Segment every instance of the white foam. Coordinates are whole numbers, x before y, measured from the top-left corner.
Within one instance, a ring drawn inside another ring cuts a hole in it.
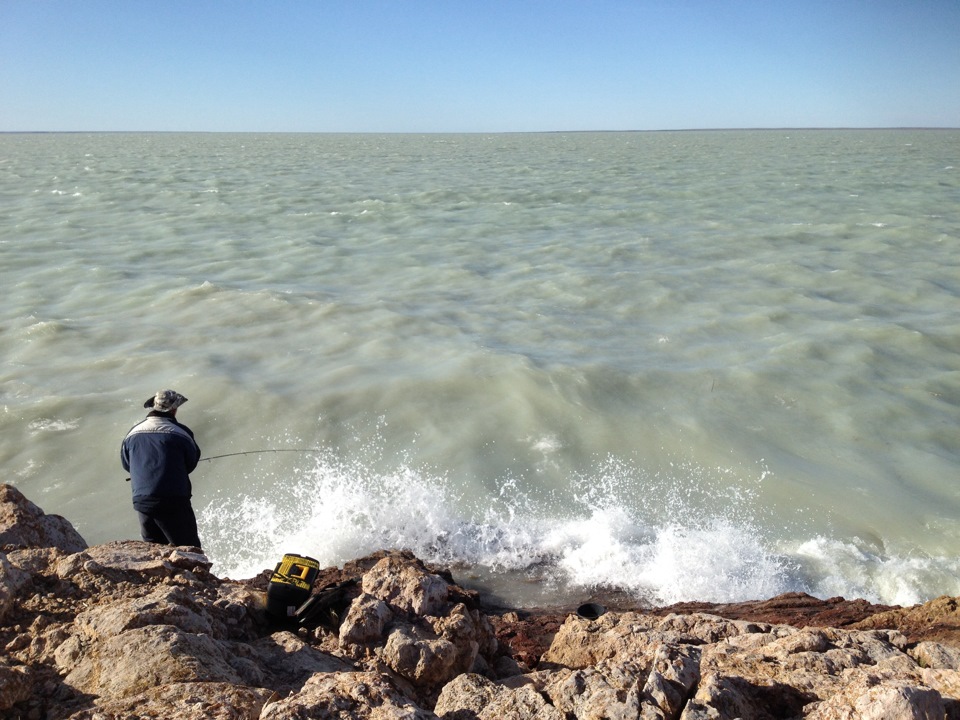
[[[51,418],[41,418],[28,423],[28,429],[32,432],[63,432],[78,429],[80,422],[80,418],[74,418],[67,420],[62,420]]]
[[[425,560],[492,573],[530,573],[569,589],[603,587],[623,589],[644,600],[665,604],[682,600],[731,601],[770,596],[789,588],[782,559],[770,551],[757,529],[740,521],[695,510],[678,497],[662,516],[678,518],[653,527],[625,500],[631,485],[608,464],[581,487],[579,506],[570,513],[547,512],[548,502],[524,492],[514,480],[503,481],[496,496],[464,501],[462,487],[404,466],[392,473],[377,475],[357,465],[349,466],[326,456],[291,484],[268,484],[257,493],[237,498],[218,498],[201,512],[201,529],[216,572],[231,577],[249,577],[272,565],[286,552],[301,552],[316,558],[324,565],[336,565],[382,548],[408,548]]]
[[[799,545],[795,554],[810,574],[813,594],[821,597],[842,596],[849,598],[859,597],[875,602],[902,605],[912,605],[930,599],[928,588],[939,588],[941,594],[960,595],[960,559],[949,557],[933,557],[884,552],[858,540],[840,540],[819,536]]]

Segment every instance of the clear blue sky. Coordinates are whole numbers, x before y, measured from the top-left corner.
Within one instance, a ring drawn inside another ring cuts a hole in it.
[[[150,130],[169,131],[467,132],[777,127],[960,126],[960,0],[484,0],[0,0],[0,131]]]

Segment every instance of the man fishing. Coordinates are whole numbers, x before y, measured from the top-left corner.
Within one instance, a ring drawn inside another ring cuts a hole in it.
[[[170,389],[160,391],[144,403],[144,407],[150,409],[147,417],[128,432],[121,445],[121,461],[123,468],[130,473],[133,505],[139,516],[142,537],[145,541],[170,545],[201,547],[195,515],[191,504],[192,488],[189,475],[196,467],[202,454],[191,429],[176,420],[177,409],[188,400],[182,395]]]

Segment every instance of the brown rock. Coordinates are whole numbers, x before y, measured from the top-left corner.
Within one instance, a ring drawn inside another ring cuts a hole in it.
[[[308,680],[300,691],[283,699],[268,703],[262,710],[259,720],[288,720],[292,718],[341,718],[355,720],[431,720],[437,717],[433,713],[422,709],[405,697],[384,676],[371,672],[318,673]]]
[[[56,545],[57,525],[15,492],[4,490],[0,518],[11,518],[12,538],[45,532],[50,546],[0,548],[0,649],[0,712],[3,716],[85,720],[130,718],[434,718],[449,720],[666,720],[781,719],[960,718],[960,643],[956,642],[960,599],[942,598],[911,608],[889,608],[835,598],[824,602],[796,592],[761,602],[715,605],[692,603],[657,609],[611,611],[591,620],[561,611],[482,611],[475,594],[456,586],[449,572],[426,565],[407,552],[386,551],[320,573],[331,582],[354,581],[327,627],[272,626],[263,609],[269,573],[246,583],[212,577],[208,558],[194,550],[127,541],[68,551]]]
[[[238,644],[224,644],[204,635],[188,633],[170,625],[153,625],[133,629],[108,638],[89,647],[71,648],[69,654],[62,645],[57,657],[66,684],[84,693],[104,698],[120,699],[142,693],[153,687],[185,682],[214,682],[257,687],[264,685],[264,673],[253,659],[253,653]]]
[[[428,572],[419,560],[390,556],[380,561],[363,576],[362,587],[363,592],[379,599],[403,611],[420,615],[434,615],[440,613],[448,598],[448,583],[439,576]]]
[[[67,520],[57,515],[47,515],[13,486],[6,484],[0,484],[0,550],[9,550],[19,548],[57,548],[65,552],[76,552],[86,548],[87,544]]]
[[[942,596],[923,604],[907,608],[893,608],[873,615],[858,622],[855,627],[864,629],[873,628],[894,628],[900,631],[912,642],[923,640],[930,640],[960,648],[960,598]]]
[[[258,720],[262,708],[275,694],[271,690],[240,686],[224,683],[176,683],[152,688],[139,695],[123,699],[104,702],[95,707],[79,711],[69,716],[68,720],[128,720],[133,717],[142,720],[167,720],[172,717],[182,720]]]
[[[14,705],[31,697],[33,690],[33,675],[28,667],[21,665],[13,665],[7,660],[0,657],[0,712],[8,711]]]
[[[789,625],[797,627],[815,626],[824,627],[847,627],[878,613],[890,610],[891,606],[875,605],[861,599],[849,600],[839,597],[822,600],[801,592],[784,593],[768,600],[733,603],[715,603],[693,602],[679,603],[661,608],[652,609],[650,613],[658,615],[704,613],[729,619]]]

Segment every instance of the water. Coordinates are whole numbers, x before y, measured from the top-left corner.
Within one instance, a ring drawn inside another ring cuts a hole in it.
[[[206,456],[262,449],[310,450],[233,456],[201,463],[193,478],[201,536],[218,574],[245,578],[275,564],[284,552],[306,553],[331,566],[383,547],[405,547],[512,603],[547,603],[585,597],[598,587],[620,588],[643,602],[754,600],[789,590],[907,604],[960,591],[960,253],[960,131],[794,131],[481,135],[271,135],[101,134],[0,135],[0,278],[3,284],[0,479],[18,486],[46,511],[67,516],[90,543],[139,536],[118,456],[120,439],[143,416],[142,401],[168,386],[191,398],[178,417],[194,429]]]

